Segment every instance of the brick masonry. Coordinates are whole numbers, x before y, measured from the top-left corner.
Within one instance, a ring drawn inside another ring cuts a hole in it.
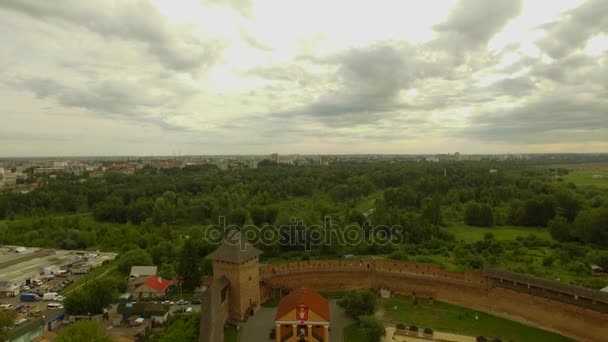
[[[481,271],[449,272],[436,265],[392,260],[346,260],[316,260],[264,265],[260,265],[260,277],[262,285],[260,291],[262,302],[270,297],[276,288],[288,290],[309,286],[321,291],[341,291],[359,289],[388,289],[397,293],[408,295],[414,293],[420,297],[432,297],[442,301],[485,312],[559,333],[581,341],[601,342],[608,336],[608,314],[585,306],[573,305],[574,298],[568,299],[554,296],[541,291],[536,293],[526,292],[524,287],[513,286],[506,288],[488,278]]]

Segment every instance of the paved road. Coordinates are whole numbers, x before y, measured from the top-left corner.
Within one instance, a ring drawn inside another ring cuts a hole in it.
[[[266,308],[262,307],[254,316],[250,317],[248,321],[240,324],[240,335],[239,342],[257,342],[270,341],[269,334],[274,325],[274,320],[276,312],[276,308]],[[331,316],[330,327],[330,341],[334,342],[342,342],[343,336],[343,328],[353,323],[353,321],[346,316],[341,308],[337,304],[336,300],[330,300],[330,312]]]

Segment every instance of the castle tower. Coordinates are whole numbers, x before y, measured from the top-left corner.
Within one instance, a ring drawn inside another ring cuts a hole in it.
[[[238,320],[244,320],[260,308],[260,294],[259,257],[263,252],[257,249],[244,238],[242,238],[240,232],[236,231],[231,231],[219,247],[213,252],[209,256],[212,261],[213,275],[214,281],[224,277],[229,281],[228,306],[228,318]]]

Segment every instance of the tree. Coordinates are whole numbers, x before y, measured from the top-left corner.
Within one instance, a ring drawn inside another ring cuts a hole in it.
[[[590,209],[581,211],[577,216],[574,222],[574,230],[573,235],[582,241],[588,243],[594,243],[599,245],[608,246],[608,208],[598,208],[596,209]]]
[[[117,264],[118,270],[126,274],[129,273],[132,266],[148,266],[153,265],[153,260],[149,253],[142,249],[137,248],[128,251],[121,255],[120,256]]]
[[[104,279],[102,280],[94,280],[85,284],[82,288],[75,290],[67,295],[63,303],[67,312],[74,315],[100,314],[103,313],[103,309],[107,307],[116,299],[118,294],[117,283],[112,279]]]
[[[374,293],[370,291],[365,291],[361,292],[357,291],[351,291],[346,293],[342,299],[338,303],[345,311],[345,313],[355,320],[358,320],[360,316],[369,316],[374,314],[376,303],[376,297]]]
[[[359,325],[362,331],[364,336],[366,337],[366,341],[371,342],[381,342],[385,335],[385,329],[381,322],[377,320],[374,316],[364,316],[359,318]]]
[[[555,240],[563,242],[567,241],[571,241],[573,238],[571,232],[572,228],[570,223],[562,216],[558,216],[549,221],[548,226],[551,235]]]
[[[72,324],[55,338],[55,342],[112,342],[113,340],[103,327],[96,321],[92,320],[81,320]]]
[[[198,313],[193,313],[189,315],[177,316],[171,319],[168,326],[154,341],[161,342],[188,341],[197,341],[199,332],[200,314]]]
[[[201,254],[201,245],[192,237],[186,240],[179,255],[178,266],[178,272],[182,279],[182,288],[186,291],[192,291],[200,285],[200,280],[202,275],[201,264],[201,259],[204,257]]]
[[[0,341],[4,341],[8,340],[9,336],[9,329],[13,327],[15,318],[16,318],[16,312],[13,310],[9,311],[0,311]]]

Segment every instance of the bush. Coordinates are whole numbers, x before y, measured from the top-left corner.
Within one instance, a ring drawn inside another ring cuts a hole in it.
[[[359,292],[357,291],[351,291],[346,293],[342,300],[338,301],[338,305],[344,309],[346,314],[356,320],[361,316],[369,316],[374,314],[376,302],[376,298],[375,294],[370,291]]]
[[[381,342],[385,334],[385,329],[383,325],[376,318],[372,316],[363,316],[359,318],[359,325],[362,331],[366,338],[366,341],[373,342]]]

